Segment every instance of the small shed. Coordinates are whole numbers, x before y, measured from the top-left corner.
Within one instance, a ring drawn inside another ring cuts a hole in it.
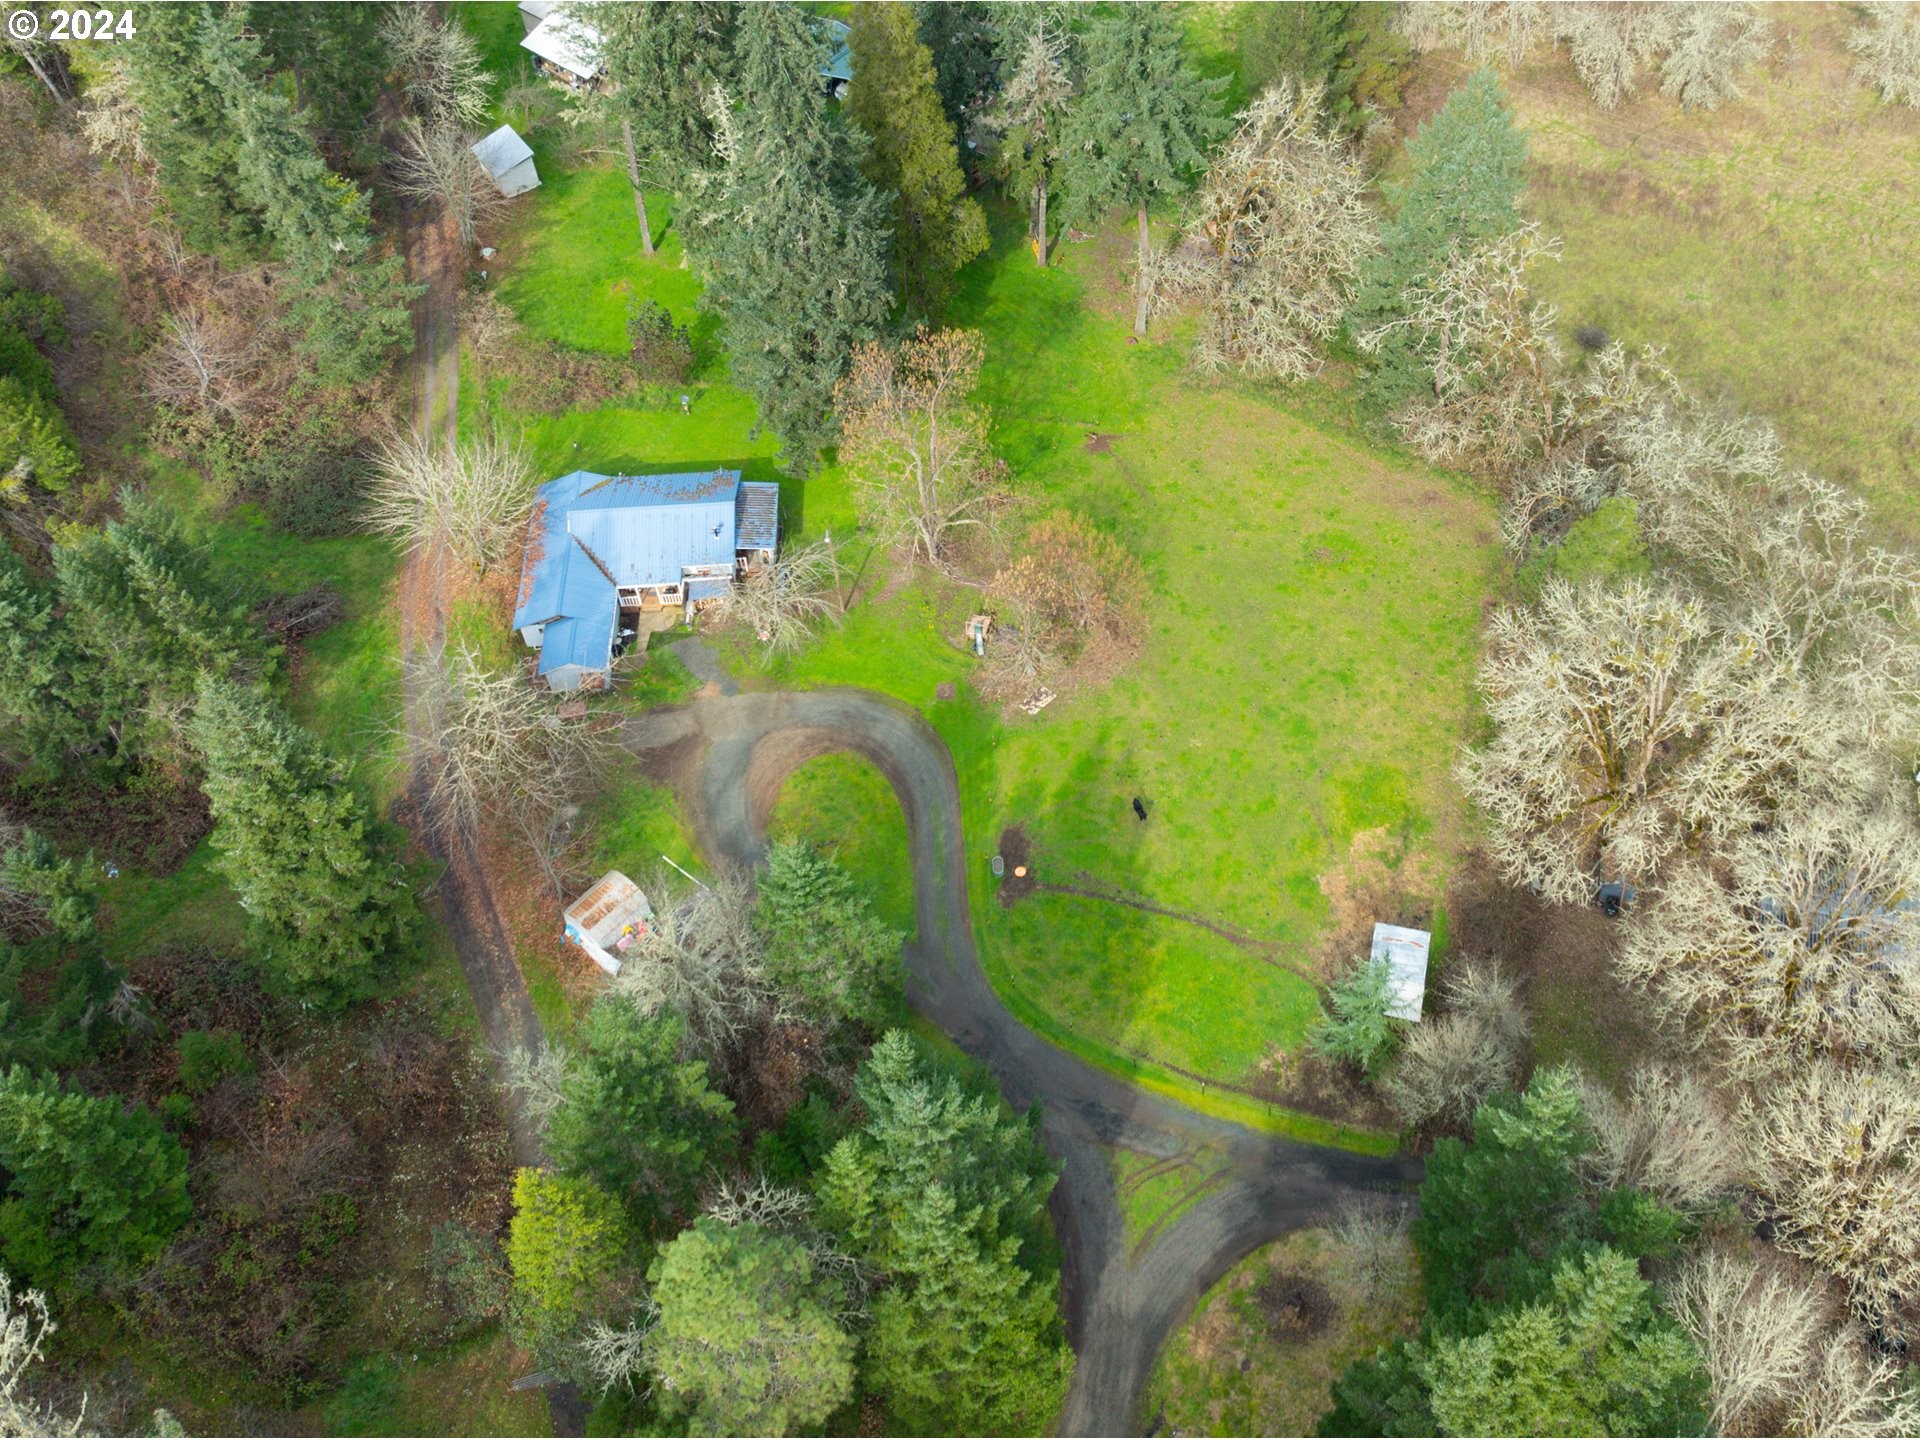
[[[1387,1013],[1394,1018],[1417,1023],[1422,1019],[1431,942],[1430,932],[1376,922],[1374,927],[1369,959],[1387,963],[1390,998]]]
[[[582,947],[608,974],[618,974],[624,953],[647,934],[653,914],[648,901],[637,885],[621,872],[609,871],[564,911],[565,939]]]
[[[473,145],[472,152],[503,195],[511,198],[538,186],[540,182],[530,146],[511,126],[503,125]]]

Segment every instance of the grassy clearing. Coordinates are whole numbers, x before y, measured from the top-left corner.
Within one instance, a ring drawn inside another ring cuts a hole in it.
[[[1332,1382],[1349,1363],[1369,1355],[1413,1326],[1419,1310],[1419,1285],[1411,1254],[1378,1296],[1361,1301],[1343,1292],[1325,1231],[1299,1232],[1259,1251],[1235,1268],[1203,1299],[1186,1325],[1167,1341],[1149,1383],[1143,1415],[1157,1433],[1218,1436],[1311,1434],[1329,1404]]]
[[[1565,259],[1538,277],[1542,291],[1561,307],[1564,325],[1597,324],[1628,344],[1664,344],[1679,372],[1697,389],[1777,422],[1794,461],[1865,491],[1891,526],[1910,538],[1920,530],[1920,395],[1910,355],[1920,319],[1920,112],[1886,105],[1850,78],[1842,43],[1853,18],[1850,6],[1767,5],[1781,43],[1772,61],[1741,78],[1747,96],[1711,112],[1685,113],[1643,79],[1638,96],[1611,113],[1593,107],[1564,57],[1538,58],[1507,80],[1531,146],[1526,209],[1565,240]],[[1457,53],[1425,58],[1423,89],[1434,99],[1464,71]]]
[[[337,1393],[313,1412],[314,1433],[342,1436],[424,1435],[469,1436],[543,1436],[552,1434],[551,1421],[542,1391],[511,1392],[507,1379],[525,1371],[531,1363],[497,1330],[440,1353],[416,1358],[369,1360],[349,1375]]]
[[[776,839],[802,838],[833,854],[864,883],[880,917],[890,926],[910,931],[914,922],[912,874],[904,815],[890,784],[869,761],[844,753],[818,757],[795,770],[785,782],[769,824],[769,834]]]
[[[1224,1171],[1224,1159],[1215,1147],[1209,1147],[1166,1160],[1126,1150],[1108,1150],[1106,1154],[1120,1203],[1127,1241],[1136,1252],[1141,1251],[1162,1231],[1211,1191]]]
[[[1413,465],[1243,387],[1199,386],[1186,374],[1178,326],[1164,342],[1134,346],[1102,290],[1112,285],[1101,246],[1069,246],[1059,268],[1042,273],[1024,257],[1014,219],[1001,215],[992,254],[966,272],[950,321],[985,331],[988,359],[981,397],[994,408],[997,443],[1034,506],[1071,506],[1109,527],[1140,554],[1156,590],[1143,657],[1105,694],[1063,698],[1036,721],[1008,724],[970,699],[958,629],[974,598],[914,581],[886,593],[876,555],[848,622],[795,661],[744,674],[749,683],[868,685],[916,704],[950,743],[960,774],[976,924],[988,970],[1015,1013],[1093,1059],[1249,1120],[1274,1122],[1261,1103],[1216,1087],[1254,1082],[1270,1047],[1296,1044],[1314,1010],[1311,973],[1332,918],[1323,890],[1362,831],[1389,831],[1424,886],[1408,904],[1430,906],[1459,809],[1446,772],[1466,722],[1478,607],[1495,553],[1487,500],[1463,483]],[[525,201],[504,247],[500,291],[535,331],[570,344],[617,347],[629,284],[687,317],[692,299],[671,238],[652,262],[640,257],[623,175],[605,167],[555,175]],[[525,422],[545,468],[645,469],[727,461],[772,478],[770,437],[750,438],[751,404],[719,379],[711,352],[692,417],[671,406],[614,407]],[[1235,944],[1193,923],[1110,902],[1044,892],[1003,910],[990,890],[986,863],[1009,826],[1024,826],[1041,880],[1117,894],[1233,930],[1249,943]],[[782,480],[788,536],[853,532],[845,480],[830,466],[805,483]],[[821,787],[787,806],[787,822],[824,834],[842,800]],[[1111,455],[1086,451],[1091,433],[1113,435]],[[1130,812],[1135,794],[1151,808],[1144,826]],[[958,683],[959,700],[935,700],[942,682]]]

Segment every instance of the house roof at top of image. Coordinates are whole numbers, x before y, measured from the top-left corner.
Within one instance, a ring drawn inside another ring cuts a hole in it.
[[[823,19],[819,21],[819,28],[833,48],[826,62],[822,65],[821,74],[829,78],[849,82],[852,78],[852,59],[850,45],[850,26],[841,20]]]
[[[1431,943],[1430,932],[1375,922],[1369,959],[1386,962],[1388,968],[1389,1016],[1417,1023],[1422,1017]]]
[[[594,79],[602,72],[599,57],[600,35],[592,27],[571,17],[564,8],[556,8],[522,39],[521,45],[540,58],[584,79]]]
[[[532,156],[533,152],[528,144],[511,126],[505,124],[473,145],[471,150],[488,174],[497,180]]]
[[[584,471],[571,472],[539,487],[523,567],[520,598],[513,622],[515,629],[581,615],[591,594],[598,615],[601,596],[617,608],[616,587],[680,583],[685,567],[732,566],[736,548],[736,502],[743,487],[738,470],[717,470],[640,476],[610,476]],[[542,646],[553,644],[550,628]]]

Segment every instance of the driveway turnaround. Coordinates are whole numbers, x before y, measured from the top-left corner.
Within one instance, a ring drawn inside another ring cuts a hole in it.
[[[1142,1389],[1164,1338],[1229,1268],[1260,1245],[1327,1218],[1356,1199],[1410,1207],[1420,1167],[1409,1159],[1369,1157],[1280,1138],[1197,1112],[1145,1091],[1042,1040],[1005,1009],[980,969],[971,926],[958,785],[947,745],[914,709],[861,689],[733,694],[711,683],[691,705],[628,721],[625,739],[635,753],[665,752],[709,862],[751,868],[764,853],[766,825],[783,781],[796,766],[820,754],[847,750],[868,758],[891,782],[906,815],[914,880],[917,933],[905,945],[908,999],[969,1054],[987,1064],[1015,1108],[1041,1103],[1044,1141],[1063,1169],[1051,1203],[1065,1256],[1064,1283],[1069,1337],[1079,1357],[1060,1429],[1067,1435],[1125,1434],[1137,1429]],[[1165,1160],[1206,1151],[1227,1171],[1221,1181],[1141,1251],[1130,1255],[1116,1188],[1101,1146],[1121,1147]],[[705,648],[690,640],[676,649],[701,678],[717,679]]]

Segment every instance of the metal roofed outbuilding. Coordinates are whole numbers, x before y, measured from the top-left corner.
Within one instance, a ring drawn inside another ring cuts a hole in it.
[[[520,45],[549,67],[578,85],[592,85],[599,79],[602,69],[599,53],[601,37],[593,27],[573,18],[564,6],[558,6],[526,34]]]
[[[1387,1015],[1404,1021],[1418,1022],[1422,1019],[1431,942],[1430,932],[1375,922],[1369,959],[1387,963],[1389,999]]]
[[[502,193],[510,199],[540,185],[531,147],[510,125],[504,125],[471,146],[471,151]]]

